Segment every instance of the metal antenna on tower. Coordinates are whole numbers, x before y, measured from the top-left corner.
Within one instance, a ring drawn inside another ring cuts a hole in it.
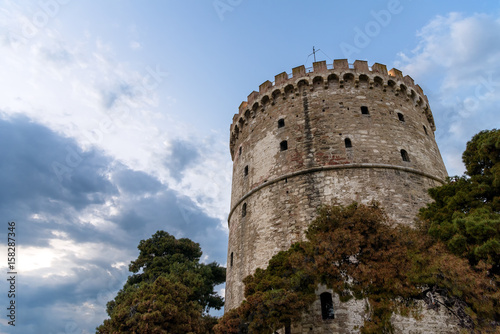
[[[313,47],[313,53],[312,53],[308,56],[313,55],[314,55],[314,62],[316,62],[316,60],[315,53],[319,51],[320,51],[320,49],[316,50],[315,49],[314,45]]]

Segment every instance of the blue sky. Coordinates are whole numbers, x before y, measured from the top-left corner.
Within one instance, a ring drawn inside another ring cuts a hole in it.
[[[162,228],[177,237],[188,237],[201,244],[206,262],[226,263],[227,225],[231,175],[229,147],[229,125],[241,102],[264,81],[300,65],[312,66],[312,46],[321,49],[316,58],[332,63],[334,59],[367,60],[370,65],[376,62],[397,68],[414,78],[427,94],[437,127],[436,137],[450,176],[463,173],[461,155],[469,138],[482,129],[500,128],[500,2],[442,1],[282,1],[219,0],[197,1],[80,1],[70,0],[0,1],[0,221],[0,238],[6,241],[7,221],[17,221],[18,287],[16,328],[7,325],[7,318],[0,315],[0,333],[91,333],[105,318],[105,303],[114,297],[128,276],[128,264],[138,255],[137,244]],[[8,304],[6,280],[0,280],[1,305]],[[6,262],[0,264],[0,271],[7,272]],[[6,253],[5,242],[0,250]]]

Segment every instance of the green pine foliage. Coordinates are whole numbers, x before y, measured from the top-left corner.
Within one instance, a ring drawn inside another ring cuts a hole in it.
[[[97,328],[97,333],[101,334],[122,333],[212,333],[212,328],[217,320],[207,314],[210,308],[219,309],[223,306],[223,299],[214,292],[214,286],[223,283],[225,279],[225,268],[221,267],[216,263],[205,264],[199,263],[202,253],[199,244],[185,238],[178,239],[163,231],[158,231],[149,239],[141,241],[138,247],[140,251],[139,257],[129,265],[129,269],[133,274],[128,279],[124,287],[119,292],[115,299],[107,304],[107,312],[110,319],[105,320],[103,324]]]
[[[444,242],[450,251],[461,257],[467,258],[473,267],[483,262],[491,266],[490,275],[500,275],[500,130],[481,131],[469,141],[462,157],[466,168],[465,176],[449,178],[445,185],[432,189],[428,192],[434,201],[420,211],[420,217],[423,222],[423,228],[427,230],[431,236]]]
[[[202,307],[194,301],[190,301],[189,297],[192,292],[189,288],[178,282],[174,282],[160,275],[153,283],[144,283],[137,287],[128,289],[122,292],[118,302],[111,302],[108,308],[110,319],[104,321],[104,324],[99,327],[97,333],[204,333],[204,326],[202,316]]]

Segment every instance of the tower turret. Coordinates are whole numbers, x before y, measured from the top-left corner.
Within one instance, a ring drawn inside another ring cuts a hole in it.
[[[314,62],[312,70],[301,66],[294,68],[291,74],[284,72],[275,76],[274,82],[266,81],[241,104],[230,128],[230,150],[233,163],[231,206],[228,222],[229,228],[228,263],[225,310],[237,307],[244,298],[242,280],[258,267],[265,268],[273,255],[303,238],[303,232],[315,217],[316,209],[322,204],[349,204],[353,202],[367,203],[377,200],[395,222],[403,224],[412,224],[419,208],[429,201],[427,189],[442,184],[447,173],[434,137],[435,125],[428,101],[422,90],[413,80],[396,69],[388,71],[385,65],[376,63],[369,67],[366,61],[356,60],[353,65],[342,59],[334,61],[332,67],[324,61]]]

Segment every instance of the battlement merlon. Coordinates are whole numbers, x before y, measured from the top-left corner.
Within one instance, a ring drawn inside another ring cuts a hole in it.
[[[388,87],[392,85],[398,93],[403,89],[406,89],[407,98],[413,99],[415,103],[422,107],[423,111],[427,116],[432,130],[436,130],[431,110],[430,109],[427,97],[423,92],[422,88],[408,75],[404,76],[400,70],[394,68],[390,70],[383,64],[375,63],[369,68],[367,61],[359,60],[355,60],[353,64],[349,64],[347,59],[335,59],[330,69],[325,61],[314,62],[312,69],[306,69],[304,65],[293,68],[290,76],[286,71],[276,75],[273,82],[267,80],[259,86],[259,91],[254,91],[248,95],[247,101],[243,101],[240,105],[238,114],[235,114],[230,128],[232,135],[234,130],[238,131],[238,123],[244,123],[249,110],[258,108],[264,98],[268,99],[275,91],[286,85],[291,85],[295,86],[300,81],[306,80],[308,84],[312,83],[316,78],[321,77],[324,82],[328,82],[328,79],[333,73],[342,81],[345,75],[353,75],[356,82],[359,82],[360,76],[368,77],[370,89],[375,81],[382,81],[384,91]]]
[[[259,95],[264,94],[273,87],[277,87],[291,80],[314,74],[338,73],[342,74],[342,72],[364,73],[371,74],[375,77],[379,74],[385,77],[385,78],[399,81],[409,88],[413,88],[417,94],[419,94],[428,104],[428,100],[420,86],[415,84],[413,79],[408,75],[404,76],[400,70],[394,68],[388,71],[386,65],[377,63],[373,63],[371,70],[368,66],[367,61],[357,60],[351,65],[349,64],[347,59],[336,59],[333,63],[333,68],[328,70],[326,61],[321,61],[313,63],[313,70],[308,72],[306,70],[305,66],[303,65],[293,68],[291,78],[285,71],[277,75],[276,74],[274,83],[268,80],[261,84],[258,92],[255,91],[250,94],[247,99],[247,105],[251,105]],[[239,113],[245,108],[241,103]]]

